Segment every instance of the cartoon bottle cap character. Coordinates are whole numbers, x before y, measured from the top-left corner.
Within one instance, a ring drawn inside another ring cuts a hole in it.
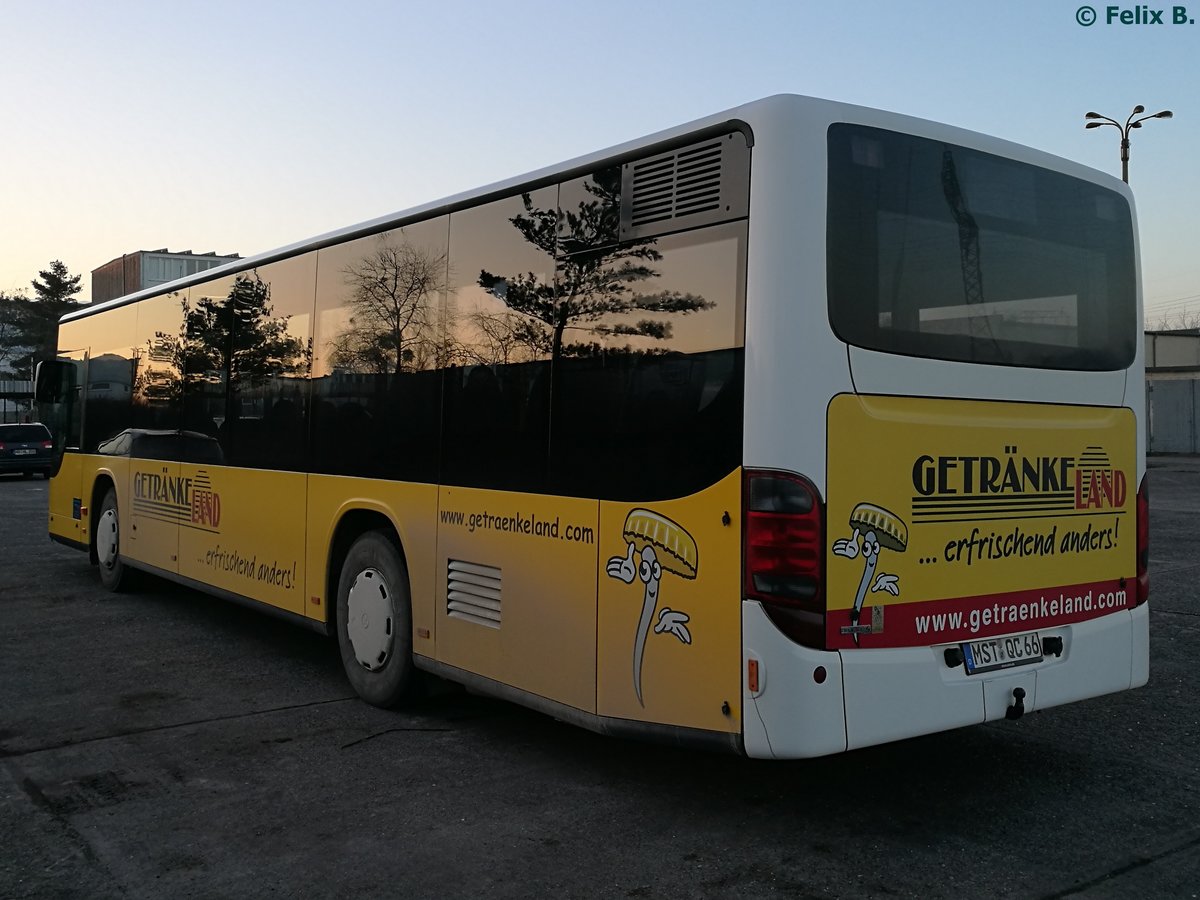
[[[880,545],[891,550],[902,552],[906,549],[908,541],[908,530],[899,517],[887,510],[869,503],[860,503],[852,510],[848,524],[864,533],[873,531]]]
[[[696,544],[691,535],[674,521],[652,511],[638,508],[628,514],[623,530],[623,538],[640,550],[648,544],[658,549],[657,559],[662,569],[689,579],[696,578],[698,567],[698,552]]]
[[[886,509],[870,503],[858,503],[850,514],[849,523],[854,530],[852,536],[835,541],[831,549],[834,554],[852,559],[862,556],[864,567],[850,612],[849,632],[853,634],[855,645],[859,644],[859,621],[867,593],[885,592],[899,597],[899,577],[894,574],[879,573],[876,577],[879,555],[883,548],[902,553],[907,549],[908,529],[900,517]]]
[[[630,585],[639,577],[644,584],[643,603],[634,643],[633,664],[633,681],[638,702],[643,705],[641,678],[643,654],[658,602],[662,572],[670,572],[690,580],[696,578],[698,569],[698,549],[694,538],[679,524],[664,516],[644,508],[630,510],[621,533],[627,544],[627,555],[611,557],[606,569],[609,576]],[[693,642],[687,625],[690,617],[687,613],[665,607],[660,612],[653,632],[671,634],[687,646]]]

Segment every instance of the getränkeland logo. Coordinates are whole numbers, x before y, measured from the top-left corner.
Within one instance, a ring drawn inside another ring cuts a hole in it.
[[[142,472],[133,476],[133,508],[139,515],[178,524],[182,526],[217,533],[221,517],[221,495],[214,489],[208,471],[200,468],[194,478]]]
[[[1113,466],[1104,446],[1089,445],[1077,456],[1022,456],[1012,444],[999,456],[933,455],[927,453],[917,457],[912,468],[912,519],[914,524],[1091,514],[1125,507],[1128,479],[1125,472]]]

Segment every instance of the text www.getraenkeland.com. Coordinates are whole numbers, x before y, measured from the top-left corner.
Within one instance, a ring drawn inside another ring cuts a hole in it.
[[[562,523],[558,517],[550,520],[520,513],[498,516],[486,512],[468,513],[463,511],[441,510],[440,517],[442,524],[466,528],[471,534],[481,529],[485,530],[534,536],[570,542],[592,544],[595,539],[594,527]]]
[[[1129,605],[1126,590],[1095,592],[1091,591],[1079,596],[1060,595],[1051,599],[1043,597],[1037,601],[1006,604],[997,603],[989,607],[973,609],[968,612],[961,611],[915,616],[916,634],[934,634],[959,631],[965,626],[973,635],[985,628],[1007,625],[1031,629],[1051,626],[1060,617],[1092,612],[1122,609]]]

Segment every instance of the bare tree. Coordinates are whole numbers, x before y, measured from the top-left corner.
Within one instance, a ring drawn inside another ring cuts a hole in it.
[[[1191,310],[1184,309],[1171,313],[1161,313],[1153,330],[1162,331],[1195,331],[1200,330],[1200,310]]]
[[[446,288],[447,262],[445,253],[434,253],[408,243],[400,229],[398,243],[392,241],[390,235],[381,236],[374,250],[342,271],[351,293],[347,304],[351,312],[349,327],[332,341],[331,356],[334,365],[385,374],[419,370],[437,364],[442,352],[437,347],[437,299]]]
[[[551,350],[551,334],[541,323],[511,312],[496,314],[479,311],[470,315],[468,319],[477,331],[478,337],[476,341],[460,350],[458,355],[468,362],[475,364],[504,364],[531,361],[549,354]]]

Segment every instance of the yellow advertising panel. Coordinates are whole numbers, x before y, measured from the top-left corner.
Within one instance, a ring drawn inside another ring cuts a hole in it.
[[[644,503],[600,502],[598,616],[597,712],[603,716],[733,733],[741,729],[740,676],[741,473],[737,470],[710,489],[683,499]]]
[[[305,582],[304,548],[307,475],[290,472],[244,469],[186,463],[178,465],[181,503],[178,518],[179,574],[293,613],[304,614]]]
[[[439,500],[437,551],[437,660],[589,712],[595,712],[596,632],[597,501],[442,486]]]
[[[1078,622],[1132,606],[1135,587],[1136,422],[1129,409],[896,397],[839,395],[830,403],[827,517],[827,638],[829,647],[887,647],[937,644]]]

